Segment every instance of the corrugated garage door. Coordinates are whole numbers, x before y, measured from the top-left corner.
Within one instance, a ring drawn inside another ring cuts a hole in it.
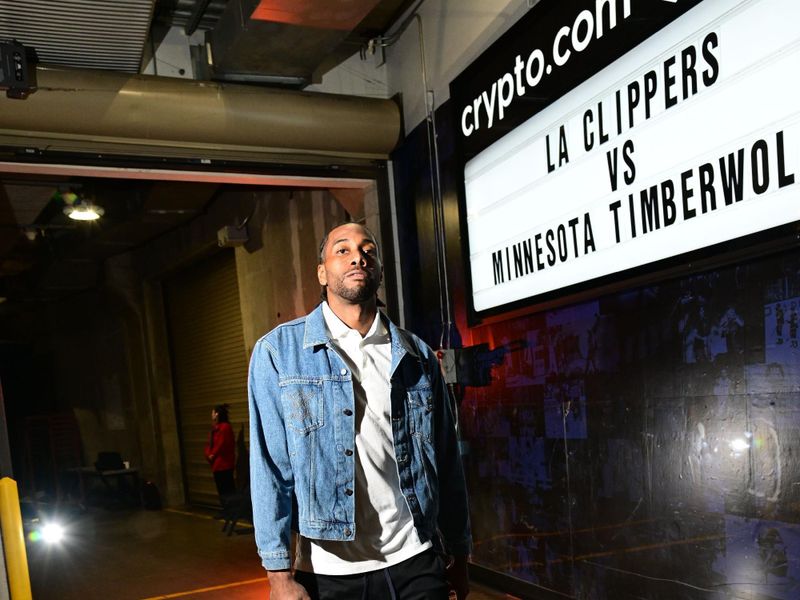
[[[172,355],[174,391],[177,399],[182,455],[188,502],[199,505],[220,506],[210,467],[204,457],[204,449],[211,426],[211,410],[214,405],[224,403],[230,404],[230,420],[238,440],[241,431],[247,432],[247,358],[243,337],[236,271],[233,251],[222,251],[209,259],[204,260],[165,282],[165,297]]]

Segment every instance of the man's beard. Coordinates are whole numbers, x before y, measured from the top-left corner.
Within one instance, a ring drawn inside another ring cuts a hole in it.
[[[330,292],[350,302],[357,304],[361,304],[375,297],[379,286],[379,280],[372,275],[369,271],[365,271],[367,276],[362,285],[351,287],[345,286],[345,279],[347,274],[341,278],[329,283],[328,286]]]

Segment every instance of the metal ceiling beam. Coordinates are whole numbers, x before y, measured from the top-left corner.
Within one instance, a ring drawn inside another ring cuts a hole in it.
[[[187,36],[191,36],[197,29],[211,1],[212,0],[198,0],[194,6],[187,22],[184,27],[184,31]]]

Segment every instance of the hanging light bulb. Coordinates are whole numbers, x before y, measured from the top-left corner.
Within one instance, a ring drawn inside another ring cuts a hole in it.
[[[86,198],[78,195],[73,192],[65,192],[61,196],[65,204],[63,211],[70,219],[81,221],[91,221],[99,219],[104,213],[104,209]]]
[[[60,187],[54,194],[52,199],[63,204],[63,213],[73,220],[84,221],[93,221],[99,219],[104,213],[104,209],[94,203],[80,192],[80,185],[77,189],[72,187],[68,188]]]
[[[104,210],[102,207],[88,203],[80,202],[64,208],[64,213],[70,218],[74,220],[85,221],[91,221],[99,219],[104,214]]]

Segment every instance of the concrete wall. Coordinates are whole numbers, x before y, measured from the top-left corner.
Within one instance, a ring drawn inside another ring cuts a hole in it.
[[[425,63],[427,73],[428,89],[434,91],[435,107],[439,106],[449,98],[449,84],[455,77],[536,3],[530,0],[503,0],[495,2],[483,2],[479,0],[426,0],[419,8],[423,32]],[[405,128],[407,135],[425,118],[425,97],[421,74],[421,51],[418,23],[412,23],[394,46],[387,48],[387,72],[390,94],[401,93]]]
[[[306,313],[318,303],[320,290],[316,277],[317,244],[329,226],[344,219],[344,211],[326,191],[284,191],[272,193],[270,202],[259,202],[248,226],[254,243],[236,249],[236,261],[245,344],[249,355],[257,339],[278,324]]]
[[[387,80],[387,69],[383,54],[378,53],[363,60],[357,51],[353,56],[333,69],[324,74],[320,83],[307,86],[304,91],[354,95],[368,97],[389,98],[391,94]]]
[[[457,75],[533,6],[539,0],[501,0],[494,2],[483,2],[479,0],[426,0],[419,6],[418,13],[421,17],[428,88],[434,92],[436,108],[449,98],[449,84]],[[412,22],[394,45],[385,49],[385,65],[377,54],[361,61],[358,52],[345,62],[325,74],[322,83],[306,88],[310,91],[372,96],[384,93],[386,98],[401,94],[405,129],[407,135],[424,119],[426,114],[424,89],[422,77],[420,33],[418,23]],[[389,33],[393,33],[403,20],[404,16]]]
[[[174,27],[164,32],[162,40],[153,40],[151,35],[150,43],[145,49],[144,66],[142,70],[143,74],[190,79],[197,78],[191,56],[191,46],[198,46],[204,49],[204,32],[199,30],[191,36],[187,36],[182,27]]]
[[[163,278],[217,251],[216,230],[227,225],[241,226],[248,232],[249,242],[235,250],[244,340],[248,358],[257,339],[278,324],[305,314],[319,302],[320,290],[316,275],[319,241],[330,227],[349,218],[364,219],[376,235],[380,235],[377,192],[375,186],[364,189],[344,190],[279,190],[263,188],[233,187],[223,190],[204,214],[187,225],[142,248],[132,257],[144,281],[141,304],[145,324],[149,413],[141,422],[139,437],[142,441],[143,457],[159,486],[167,504],[178,504],[184,501],[182,472],[166,320],[160,283]]]
[[[354,219],[365,219],[368,227],[379,237],[377,197],[374,187],[364,190],[309,190],[266,192],[269,200],[257,203],[248,225],[251,242],[236,249],[236,260],[245,343],[248,355],[259,338],[278,324],[306,314],[320,302],[320,292],[316,272],[319,242],[328,230],[346,219],[347,215]]]

